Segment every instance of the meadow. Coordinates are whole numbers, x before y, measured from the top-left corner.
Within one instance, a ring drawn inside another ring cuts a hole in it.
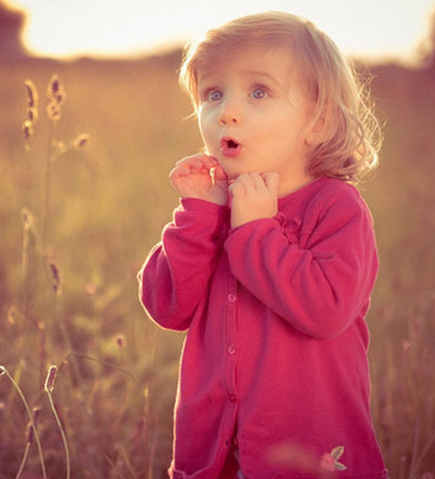
[[[72,62],[32,59],[0,63],[0,474],[0,478],[155,479],[165,478],[171,452],[172,416],[179,356],[183,335],[160,330],[148,319],[138,302],[136,274],[152,245],[159,240],[161,228],[169,220],[178,200],[166,177],[175,160],[199,150],[201,142],[188,100],[178,89],[176,72],[181,54],[177,51],[164,56],[119,62],[82,59]],[[392,63],[368,66],[379,117],[385,125],[380,167],[375,177],[360,188],[374,215],[381,262],[381,268],[368,319],[372,334],[370,354],[373,386],[372,406],[376,429],[392,479],[435,478],[435,334],[435,256],[432,249],[435,237],[435,66],[412,69]],[[24,125],[32,109],[31,90],[23,84],[29,78],[38,92],[38,119]]]

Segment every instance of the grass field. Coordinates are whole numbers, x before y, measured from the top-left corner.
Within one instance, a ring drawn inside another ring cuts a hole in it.
[[[173,403],[182,335],[160,331],[146,317],[137,300],[136,273],[152,245],[159,239],[161,228],[169,220],[177,199],[166,178],[175,160],[199,150],[201,143],[194,119],[187,119],[191,105],[178,89],[176,74],[179,52],[164,57],[122,62],[25,60],[0,64],[0,325],[0,479],[49,477],[151,479],[163,478],[170,459]],[[392,478],[410,479],[435,476],[435,347],[435,256],[432,249],[435,237],[435,69],[411,70],[393,64],[372,66],[374,96],[385,125],[385,140],[378,175],[361,189],[374,215],[382,265],[368,320],[372,331],[373,413],[378,434]],[[33,136],[26,141],[21,130],[28,108],[24,81],[31,78],[39,93],[39,119],[33,124]],[[48,119],[46,89],[53,74],[57,74],[66,94],[59,121]],[[36,428],[45,465],[43,469],[37,441],[29,432],[29,418],[18,389],[26,400]],[[46,375],[51,364],[58,367],[56,381],[46,385]],[[82,147],[73,144],[85,134],[90,140]]]

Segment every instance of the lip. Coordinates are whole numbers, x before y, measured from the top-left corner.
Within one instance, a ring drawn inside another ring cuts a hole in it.
[[[231,137],[223,137],[220,141],[220,150],[222,154],[226,157],[233,158],[238,156],[241,152],[243,148],[242,144],[235,139]]]

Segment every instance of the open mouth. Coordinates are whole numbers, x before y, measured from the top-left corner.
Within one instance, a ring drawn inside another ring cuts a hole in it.
[[[223,137],[220,142],[221,148],[222,153],[226,156],[232,157],[237,156],[240,152],[242,148],[242,145],[236,140],[232,138],[228,137]]]
[[[234,149],[238,147],[239,146],[238,143],[231,139],[227,141],[227,147],[231,149]]]

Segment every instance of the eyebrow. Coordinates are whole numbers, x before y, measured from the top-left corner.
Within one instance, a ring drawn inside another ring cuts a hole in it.
[[[275,84],[275,86],[280,86],[280,82],[272,75],[265,71],[259,70],[243,70],[242,73],[245,76],[256,76],[263,77],[268,80]],[[209,80],[210,77],[213,78],[213,75],[210,75],[206,73],[198,76],[198,83],[200,82]]]
[[[276,78],[272,75],[267,72],[259,70],[244,70],[242,73],[247,76],[249,75],[258,76],[264,77],[271,81],[277,85],[279,85],[280,84]]]

